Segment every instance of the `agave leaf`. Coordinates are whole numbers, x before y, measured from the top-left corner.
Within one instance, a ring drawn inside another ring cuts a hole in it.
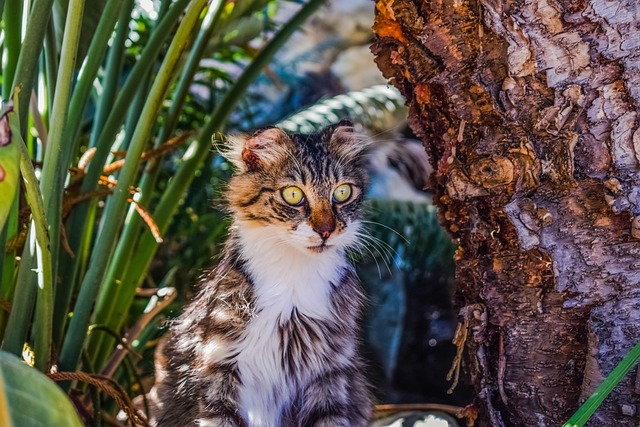
[[[14,199],[15,193],[18,187],[19,169],[19,149],[17,140],[13,138],[9,122],[9,114],[14,114],[11,105],[2,112],[0,119],[0,230],[3,227]]]
[[[404,98],[397,89],[384,85],[371,86],[357,91],[353,91],[320,101],[313,105],[295,113],[280,122],[278,126],[290,132],[303,133],[310,133],[346,117],[356,120],[371,131],[382,131],[392,128],[406,119],[407,111]]]
[[[27,427],[38,426],[55,426],[82,427],[83,425],[76,413],[74,407],[59,387],[42,373],[24,363],[16,356],[0,350],[0,374],[2,382],[0,386],[3,390],[9,413],[13,426]]]

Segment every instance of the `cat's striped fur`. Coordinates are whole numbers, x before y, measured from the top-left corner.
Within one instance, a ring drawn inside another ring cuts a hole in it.
[[[361,153],[365,145],[348,122],[341,122],[313,135],[289,135],[276,127],[260,131],[251,137],[234,139],[228,156],[238,170],[229,183],[227,198],[233,222],[222,260],[206,279],[199,294],[172,326],[157,358],[158,426],[236,426],[259,427],[296,426],[365,427],[370,414],[369,393],[357,353],[357,324],[362,298],[359,282],[345,254],[346,249],[357,244],[362,213],[362,201],[368,182]],[[285,200],[287,187],[304,193],[303,202],[293,205]]]

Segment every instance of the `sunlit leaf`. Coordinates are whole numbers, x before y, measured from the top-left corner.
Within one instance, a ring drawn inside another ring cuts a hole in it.
[[[83,425],[67,397],[57,385],[43,374],[37,370],[28,366],[17,357],[4,351],[0,351],[0,370],[2,377],[2,386],[6,400],[10,418],[14,426],[26,427],[39,426],[58,426],[79,427]]]
[[[19,169],[19,148],[16,141],[12,138],[12,134],[9,123],[9,113],[12,113],[12,107],[4,111],[0,117],[0,229],[2,229],[14,199],[15,193],[18,187]]]

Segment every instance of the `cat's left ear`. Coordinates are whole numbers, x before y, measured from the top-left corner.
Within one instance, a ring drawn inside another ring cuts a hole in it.
[[[272,127],[259,130],[251,136],[233,137],[229,138],[230,144],[230,150],[224,155],[237,167],[240,172],[251,172],[263,169],[286,157],[288,147],[291,143],[290,137],[282,130],[278,128]]]
[[[329,145],[332,150],[342,156],[357,156],[367,149],[370,143],[369,137],[356,132],[352,122],[348,120],[342,120],[335,124],[328,126],[325,130],[330,134],[329,141]]]

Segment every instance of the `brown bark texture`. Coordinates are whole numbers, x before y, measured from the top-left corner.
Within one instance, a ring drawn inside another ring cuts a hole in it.
[[[404,95],[410,108],[409,125],[423,141],[435,170],[433,178],[441,222],[460,244],[456,256],[457,305],[460,310],[463,370],[475,388],[479,425],[508,426],[561,426],[640,338],[640,4],[633,1],[533,0],[377,0],[374,30],[378,36],[372,47],[379,69]],[[640,374],[636,366],[589,421],[590,426],[638,426],[640,422]]]

